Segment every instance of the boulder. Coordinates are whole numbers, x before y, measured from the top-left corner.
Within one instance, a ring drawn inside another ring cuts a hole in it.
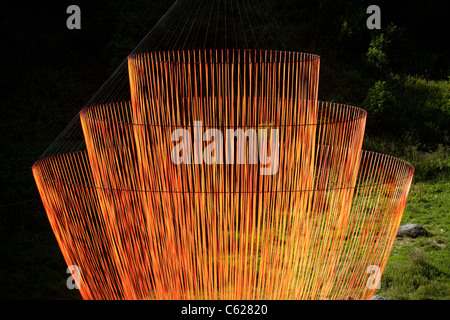
[[[393,299],[385,297],[378,295],[374,295],[371,300],[393,300]]]
[[[411,223],[407,223],[409,224],[401,225],[398,230],[397,237],[402,236],[408,236],[413,238],[417,238],[419,236],[427,235],[427,231],[420,225]]]

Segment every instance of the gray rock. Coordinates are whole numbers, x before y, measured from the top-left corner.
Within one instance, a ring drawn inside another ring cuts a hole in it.
[[[421,225],[410,223],[408,223],[408,224],[400,226],[398,230],[397,237],[402,236],[408,236],[414,238],[418,237],[419,236],[427,235],[427,231]]]
[[[378,295],[374,295],[371,300],[393,300],[393,299],[385,297]]]

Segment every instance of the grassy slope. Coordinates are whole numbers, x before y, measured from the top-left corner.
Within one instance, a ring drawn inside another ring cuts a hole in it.
[[[450,198],[450,182],[441,180],[417,182],[412,187],[401,224],[412,223],[417,223],[425,227],[430,234],[427,236],[414,239],[406,237],[402,238],[397,238],[382,279],[381,288],[377,294],[395,299],[446,299],[450,299],[450,285],[449,281],[450,267],[450,251],[449,246],[450,232],[449,227],[450,218],[448,214]]]

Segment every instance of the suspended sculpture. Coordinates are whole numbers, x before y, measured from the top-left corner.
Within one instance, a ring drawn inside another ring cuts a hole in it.
[[[33,174],[51,225],[67,265],[78,265],[80,272],[80,293],[84,299],[346,299],[371,299],[376,288],[367,284],[369,266],[375,266],[383,272],[402,217],[414,170],[408,163],[392,157],[361,150],[367,113],[358,107],[318,101],[319,57],[315,55],[283,51],[203,49],[191,50],[155,51],[133,54],[127,58],[131,99],[89,106],[79,113],[86,150],[45,157],[33,165]]]

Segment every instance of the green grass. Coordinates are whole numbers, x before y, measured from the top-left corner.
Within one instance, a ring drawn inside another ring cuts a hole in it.
[[[415,168],[413,183],[408,198],[401,224],[414,223],[422,225],[430,234],[413,239],[408,237],[397,238],[382,277],[381,288],[375,293],[393,299],[410,300],[419,300],[430,299],[437,300],[450,299],[450,248],[450,217],[449,213],[450,205],[450,148],[448,144],[441,144],[434,147],[413,143],[406,137],[402,140],[365,136],[363,149],[371,150],[398,157],[411,163]]]
[[[392,250],[381,281],[381,289],[377,290],[377,294],[394,299],[409,300],[423,300],[427,299],[438,300],[450,300],[450,285],[449,281],[450,269],[450,251],[449,246],[450,232],[448,228],[450,224],[449,206],[450,200],[450,182],[440,181],[423,181],[416,183],[412,186],[401,224],[412,223],[420,224],[429,232],[429,236],[414,238],[405,237],[397,239]]]

